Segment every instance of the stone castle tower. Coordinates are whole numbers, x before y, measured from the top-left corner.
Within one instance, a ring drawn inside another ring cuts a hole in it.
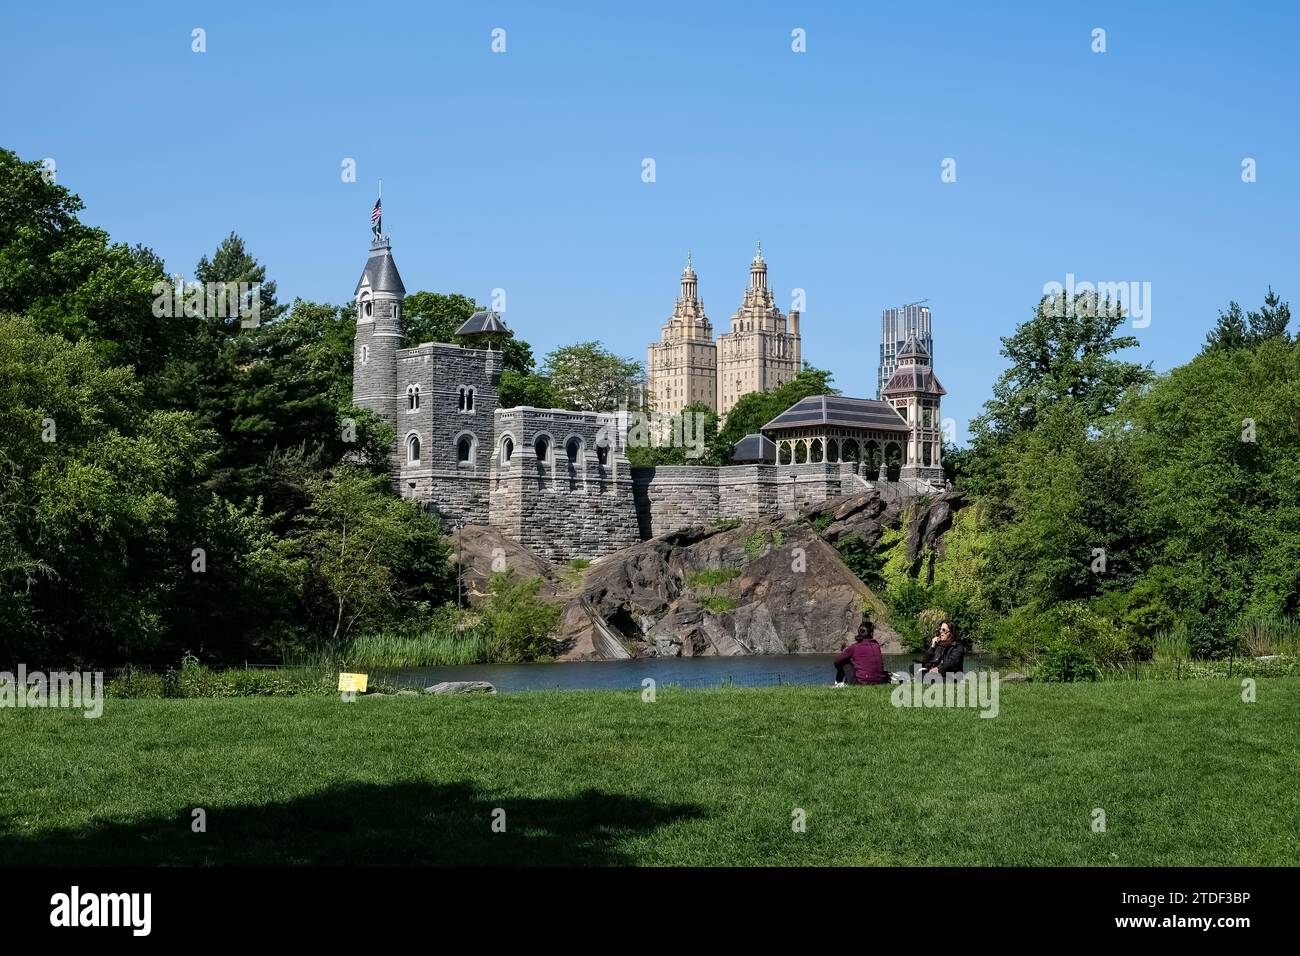
[[[651,400],[656,411],[675,415],[694,402],[704,402],[712,408],[717,408],[717,348],[714,342],[712,326],[697,293],[697,279],[688,253],[687,264],[681,275],[681,289],[672,314],[661,330],[661,341],[649,345],[647,367]]]
[[[392,256],[388,238],[377,236],[371,244],[369,256],[363,273],[354,291],[357,311],[357,324],[354,342],[354,404],[372,411],[386,421],[395,422],[400,404],[397,353],[403,346],[401,327],[401,307],[405,289]],[[396,474],[400,462],[396,441],[390,452],[392,473]]]
[[[371,410],[392,425],[396,436],[390,455],[390,472],[402,496],[440,503],[437,509],[445,518],[486,523],[488,516],[488,477],[503,355],[500,350],[472,348],[443,343],[425,343],[407,348],[401,328],[401,305],[405,290],[392,256],[388,237],[374,239],[366,266],[356,288],[357,326],[354,348],[354,404]],[[460,331],[465,338],[486,340],[510,334],[494,313],[477,313]]]
[[[881,392],[882,400],[893,406],[910,427],[907,446],[903,451],[901,477],[943,482],[942,455],[942,430],[940,412],[940,399],[946,392],[933,372],[929,353],[914,335],[909,338],[897,356],[897,368]]]
[[[750,392],[772,389],[790,380],[801,369],[801,342],[798,311],[791,311],[788,321],[775,304],[767,279],[767,265],[762,255],[760,244],[751,263],[749,284],[740,307],[732,317],[730,333],[719,336],[717,343],[718,387],[718,414],[724,417],[742,396]]]

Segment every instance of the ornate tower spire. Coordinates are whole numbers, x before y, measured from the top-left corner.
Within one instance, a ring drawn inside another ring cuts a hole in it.
[[[767,286],[767,267],[761,251],[761,240],[756,245],[756,253],[751,263],[750,276],[750,291],[757,293],[765,293]]]
[[[695,303],[697,296],[697,278],[691,262],[691,254],[688,250],[687,264],[681,275],[681,301],[685,304]]]

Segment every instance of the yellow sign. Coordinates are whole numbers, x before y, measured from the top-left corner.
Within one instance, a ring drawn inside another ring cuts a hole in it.
[[[366,693],[367,688],[368,678],[368,674],[343,673],[339,673],[338,690],[342,692]]]

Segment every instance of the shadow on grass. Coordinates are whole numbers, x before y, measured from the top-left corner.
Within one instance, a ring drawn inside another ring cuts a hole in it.
[[[334,787],[288,801],[263,805],[206,807],[206,833],[192,832],[192,808],[179,815],[128,821],[97,821],[83,828],[18,832],[0,819],[0,865],[477,865],[631,865],[637,861],[621,849],[622,842],[678,821],[703,818],[701,808],[591,790],[565,798],[492,798],[468,783],[400,782],[386,785],[356,784]],[[494,812],[504,809],[505,833],[493,832]]]

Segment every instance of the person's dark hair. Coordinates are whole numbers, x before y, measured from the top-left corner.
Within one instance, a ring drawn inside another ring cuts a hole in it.
[[[952,642],[958,642],[959,640],[957,628],[954,622],[949,619],[944,619],[940,624],[939,628],[941,633],[943,625],[947,624],[949,631],[949,640]]]
[[[874,622],[864,619],[860,624],[857,631],[857,639],[862,640],[874,637]]]

